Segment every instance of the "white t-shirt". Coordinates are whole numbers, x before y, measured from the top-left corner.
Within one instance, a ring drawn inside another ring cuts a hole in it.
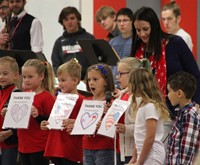
[[[186,31],[181,28],[174,34],[177,35],[181,37],[182,37],[182,38],[186,43],[192,52],[193,46],[193,45],[191,37]]]
[[[164,133],[164,124],[163,120],[160,120],[160,116],[154,104],[152,103],[148,103],[138,109],[138,111],[136,115],[135,126],[135,130],[134,134],[135,142],[138,156],[138,158],[141,152],[146,135],[146,120],[151,119],[153,119],[152,118],[157,120],[157,125],[155,139],[151,150],[149,155],[148,155],[146,160],[144,164],[152,164],[156,165],[157,164],[164,163],[165,156],[165,152],[164,145],[161,140],[162,140]]]

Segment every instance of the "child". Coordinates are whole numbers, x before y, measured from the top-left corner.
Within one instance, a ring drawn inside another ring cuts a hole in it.
[[[65,131],[57,130],[50,130],[45,150],[45,152],[44,156],[49,157],[55,165],[77,165],[82,163],[83,154],[82,153],[82,136],[70,135]],[[63,64],[58,68],[57,73],[59,84],[59,89],[60,87],[62,93],[65,93],[78,94],[77,87],[81,79],[81,65],[77,62],[74,60],[70,60],[70,61]],[[79,94],[79,97],[73,110],[68,120],[67,118],[63,123],[64,128],[66,128],[75,122],[75,120],[77,116],[83,100],[84,98],[83,96]],[[41,124],[41,128],[43,129],[47,129],[48,122],[44,120]]]
[[[2,152],[2,160],[0,164],[3,165],[16,165],[17,163],[17,141],[16,130],[12,129],[10,129],[2,130],[2,127],[4,119],[3,117],[5,114],[6,108],[8,104],[10,97],[11,93],[16,90],[16,86],[15,86],[18,80],[19,76],[19,68],[17,62],[13,58],[6,56],[1,58],[0,59],[0,84],[1,88],[0,99],[0,108],[1,112],[0,121],[0,144]]]
[[[23,87],[27,90],[31,92],[35,92],[32,110],[28,129],[18,129],[18,134],[19,144],[18,148],[19,152],[20,160],[22,163],[22,165],[48,165],[49,161],[43,156],[47,138],[48,134],[48,131],[44,131],[40,129],[40,124],[42,120],[48,119],[54,103],[54,96],[53,98],[54,90],[54,79],[55,81],[53,70],[51,66],[48,62],[43,62],[37,59],[32,59],[27,61],[26,61],[22,68]]]
[[[135,145],[132,158],[130,162],[135,164],[133,165],[163,165],[165,158],[165,152],[164,145],[161,140],[162,140],[164,133],[164,119],[168,119],[169,114],[166,107],[165,103],[154,76],[148,69],[140,68],[133,71],[130,75],[129,82],[131,86],[131,91],[133,94],[132,102],[133,100],[133,107],[135,115],[135,129],[134,131]]]
[[[134,136],[133,131],[134,133],[134,128],[133,111],[132,106],[129,106],[116,125],[117,140],[116,148],[117,150],[117,165],[123,165],[124,163],[128,163],[132,157],[132,155],[134,144]],[[117,71],[117,75],[116,78],[119,85],[122,90],[120,93],[119,99],[127,101],[131,101],[132,97],[131,91],[129,87],[129,74],[134,70],[138,68],[142,68],[143,66],[148,68],[150,65],[146,59],[142,60],[142,61],[136,58],[132,57],[128,57],[123,59],[118,63]]]
[[[113,165],[114,163],[114,142],[112,138],[107,137],[94,134],[96,135],[90,136],[85,135],[83,138],[83,162],[85,165],[89,164],[102,165]],[[91,92],[93,96],[87,99],[91,100],[105,100],[105,91],[109,91],[113,92],[115,87],[114,86],[113,76],[111,70],[109,66],[105,64],[97,64],[89,67],[87,71],[86,78],[86,84],[87,90]]]
[[[173,106],[179,105],[179,108],[177,108],[178,114],[175,122],[170,132],[169,137],[167,151],[167,165],[182,164],[193,164],[194,157],[195,157],[199,149],[200,139],[200,117],[195,106],[195,102],[192,102],[192,98],[196,90],[196,80],[191,74],[181,71],[183,72],[178,72],[173,75],[169,77],[167,86],[168,92],[168,97],[170,101]]]

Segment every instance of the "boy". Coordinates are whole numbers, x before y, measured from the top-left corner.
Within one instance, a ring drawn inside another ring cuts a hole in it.
[[[17,141],[16,130],[6,129],[8,130],[2,130],[2,127],[4,119],[5,118],[1,117],[5,115],[5,108],[3,107],[7,107],[8,102],[11,94],[14,91],[16,91],[15,83],[17,82],[19,75],[19,70],[17,62],[12,58],[7,56],[5,57],[0,58],[0,84],[1,88],[0,95],[0,110],[1,114],[0,119],[0,145],[2,152],[2,160],[1,165],[16,165],[17,153]]]
[[[196,79],[190,74],[186,72],[180,71],[169,77],[167,86],[168,92],[168,96],[170,101],[173,106],[180,105],[177,109],[178,113],[176,120],[173,127],[169,134],[169,137],[167,151],[167,165],[184,164],[189,165],[193,163],[194,158],[197,153],[199,149],[200,137],[200,131],[199,133],[200,125],[200,117],[195,106],[195,102],[192,102],[192,98],[196,90]]]
[[[58,130],[50,130],[46,145],[44,156],[50,158],[55,165],[79,165],[81,164],[83,160],[82,145],[82,136],[71,136],[70,133],[76,118],[79,112],[84,96],[83,96],[79,94],[78,93],[77,86],[79,83],[81,79],[81,66],[75,59],[71,59],[71,60],[63,64],[58,68],[57,73],[59,84],[59,89],[60,87],[62,93],[78,94],[79,95],[79,97],[69,118],[64,120],[62,125],[65,130],[64,131]],[[48,121],[42,121],[40,127],[41,125],[41,129],[45,130],[47,129]]]
[[[116,18],[116,12],[112,7],[108,6],[103,6],[99,8],[96,12],[96,21],[104,30],[108,32],[107,37],[107,38],[109,41],[113,38],[119,35],[120,33],[117,27],[116,20],[115,22]]]

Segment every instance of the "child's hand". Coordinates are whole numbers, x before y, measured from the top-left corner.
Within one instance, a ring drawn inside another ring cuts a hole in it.
[[[119,133],[125,134],[126,128],[125,130],[125,125],[120,123],[118,123],[114,126],[116,126],[116,132]]]
[[[134,157],[132,157],[128,164],[129,165],[134,165],[132,164],[136,165],[133,163],[137,163],[137,159]]]
[[[2,142],[13,134],[11,130],[7,130],[5,131],[1,131],[0,134],[0,142]]]
[[[41,122],[40,125],[41,130],[48,130],[49,129],[47,125],[49,124],[49,122],[45,120]]]
[[[62,123],[62,125],[63,129],[67,129],[67,128],[70,124],[74,124],[75,120],[76,119],[64,119]]]
[[[37,108],[36,109],[33,105],[32,108],[31,114],[33,118],[39,117],[38,116],[39,114]]]
[[[66,129],[66,131],[68,134],[72,134],[71,133],[74,126],[74,124],[69,124]]]
[[[7,113],[7,108],[5,106],[1,111],[1,116],[4,117],[5,117],[6,111]]]

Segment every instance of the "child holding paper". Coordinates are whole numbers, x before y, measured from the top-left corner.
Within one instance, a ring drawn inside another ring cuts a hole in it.
[[[87,164],[104,165],[113,165],[114,163],[114,142],[112,138],[107,137],[95,134],[92,136],[84,135],[83,140],[83,163],[87,165]],[[105,64],[97,64],[89,67],[87,71],[86,78],[86,84],[87,90],[91,92],[93,96],[87,99],[92,100],[101,100],[99,101],[105,100],[105,91],[109,91],[113,92],[115,87],[114,88],[114,83],[113,76],[111,70],[109,66]]]
[[[82,136],[74,135],[73,136],[64,130],[50,130],[45,150],[44,156],[48,157],[52,160],[55,165],[77,165],[82,163],[83,154],[82,151]],[[81,65],[77,62],[74,60],[70,60],[70,61],[65,63],[58,68],[57,73],[60,88],[62,93],[78,94],[77,87],[81,79]],[[78,101],[77,99],[76,104],[72,111],[71,116],[70,114],[69,119],[64,120],[63,123],[63,127],[69,131],[70,131],[71,127],[75,121],[76,118],[80,109],[84,96],[83,96],[79,94]],[[48,129],[47,125],[49,124],[48,121],[43,121],[41,124],[41,129]]]
[[[2,160],[0,163],[2,165],[16,165],[17,163],[17,153],[18,155],[17,148],[17,137],[16,133],[17,133],[15,129],[9,129],[3,130],[2,127],[4,119],[5,111],[6,113],[8,103],[12,92],[17,90],[16,85],[17,82],[19,77],[19,68],[17,63],[15,59],[14,59],[10,57],[6,56],[1,58],[0,59],[0,84],[1,88],[0,95],[0,108],[1,112],[0,121],[0,145],[2,152]]]
[[[35,93],[32,110],[28,129],[18,129],[18,133],[19,145],[18,147],[20,159],[23,165],[49,165],[49,160],[43,156],[46,143],[48,135],[48,131],[44,131],[40,129],[40,124],[44,119],[48,119],[55,100],[53,94],[54,96],[54,79],[55,81],[53,69],[50,64],[51,63],[45,62],[40,61],[42,60],[35,59],[31,59],[26,61],[22,68],[23,87],[27,90]]]
[[[117,162],[117,165],[123,165],[124,163],[128,163],[132,157],[133,150],[134,144],[134,129],[133,110],[131,105],[130,105],[125,112],[116,125],[116,131],[117,135],[116,142]],[[127,101],[131,101],[132,97],[131,89],[129,87],[129,74],[134,70],[138,68],[146,67],[146,68],[150,67],[148,60],[144,59],[143,60],[139,60],[138,58],[131,57],[127,57],[118,62],[117,70],[117,74],[116,78],[118,83],[120,86],[121,90],[120,94],[119,99]]]
[[[162,140],[164,133],[164,119],[168,119],[169,115],[167,108],[154,76],[151,71],[143,68],[138,68],[130,73],[129,82],[131,86],[131,91],[133,94],[132,100],[133,102],[132,106],[134,111],[135,119],[135,129],[134,131],[135,145],[132,158],[130,162],[136,165],[149,165],[151,164],[156,165],[160,165],[164,164],[165,156],[165,152],[164,145],[161,140]]]

